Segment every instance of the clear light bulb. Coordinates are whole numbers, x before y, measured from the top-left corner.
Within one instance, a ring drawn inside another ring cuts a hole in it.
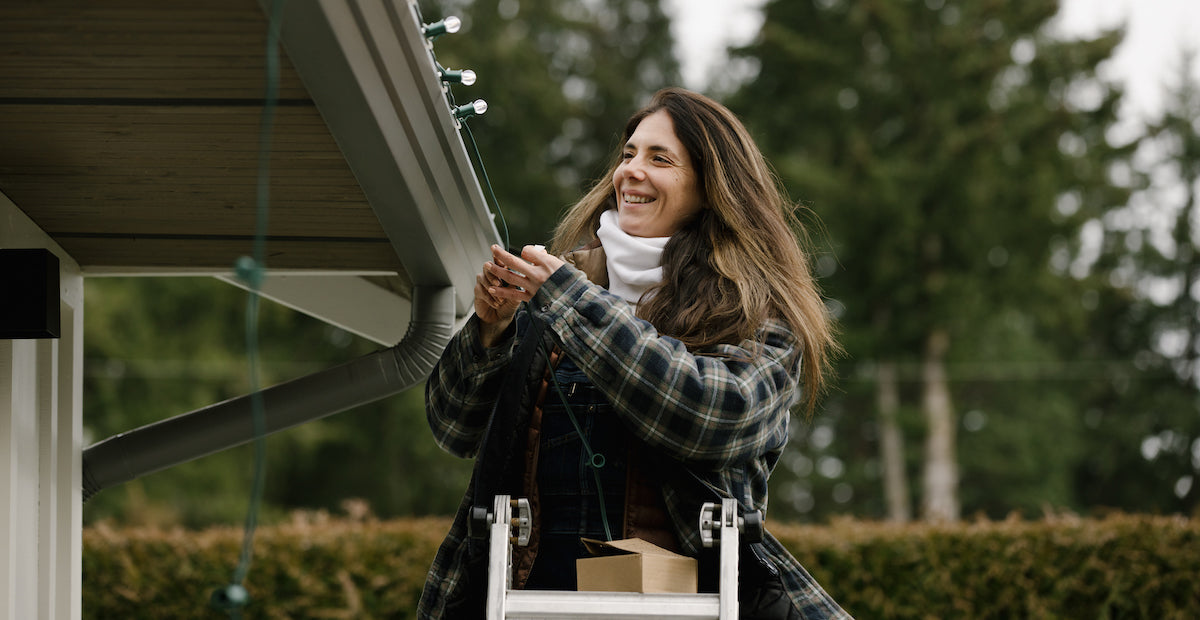
[[[453,111],[455,118],[461,121],[476,115],[481,115],[485,113],[488,107],[486,101],[477,98],[474,102],[457,107]]]
[[[461,20],[455,16],[449,16],[440,21],[423,26],[422,31],[426,38],[433,39],[445,34],[452,34],[458,32],[461,27]]]
[[[449,83],[460,83],[466,86],[470,86],[476,82],[477,74],[471,70],[455,70],[441,69],[439,74],[442,81]]]

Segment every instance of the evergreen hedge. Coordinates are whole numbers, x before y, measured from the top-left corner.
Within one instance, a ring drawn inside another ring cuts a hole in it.
[[[939,525],[917,524],[901,526],[842,519],[828,526],[769,524],[769,528],[850,613],[861,619],[882,618],[1200,618],[1200,521],[1168,517],[1116,515],[1097,520],[1058,518],[1034,522],[1016,520]],[[245,618],[411,618],[430,562],[449,525],[448,519],[358,520],[307,517],[257,530],[254,558],[245,584],[252,597]],[[102,525],[84,531],[83,570],[83,618],[221,618],[208,604],[212,591],[228,582],[240,550],[243,530],[233,527],[198,531],[154,528],[116,529]]]

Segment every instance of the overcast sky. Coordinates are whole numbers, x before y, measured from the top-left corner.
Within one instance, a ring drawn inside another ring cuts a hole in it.
[[[1200,45],[1200,0],[1063,0],[1058,25],[1067,35],[1086,36],[1127,19],[1130,25],[1125,39],[1106,71],[1108,76],[1126,83],[1128,108],[1124,113],[1144,119],[1161,111],[1161,86],[1175,77],[1183,43],[1191,38],[1193,49]],[[732,43],[743,44],[751,40],[762,24],[761,9],[765,0],[666,0],[665,9],[673,18],[673,30],[681,52],[685,86],[702,89],[713,66],[723,58],[725,47]],[[1200,62],[1195,75],[1200,81]]]

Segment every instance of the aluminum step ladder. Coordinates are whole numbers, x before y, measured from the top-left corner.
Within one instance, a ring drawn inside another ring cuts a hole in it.
[[[526,499],[512,499],[507,495],[495,496],[492,511],[488,512],[482,507],[475,507],[473,517],[477,523],[486,520],[489,534],[489,564],[486,620],[608,620],[613,619],[738,620],[738,529],[749,529],[751,536],[761,531],[761,512],[739,519],[735,500],[725,498],[721,504],[705,503],[700,512],[700,532],[705,547],[720,546],[719,593],[643,593],[512,590],[512,545],[526,546],[531,528],[529,505]]]

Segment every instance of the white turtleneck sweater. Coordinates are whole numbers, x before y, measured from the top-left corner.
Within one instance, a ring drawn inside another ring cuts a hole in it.
[[[670,237],[660,237],[646,238],[629,235],[620,228],[618,212],[614,209],[602,213],[597,233],[605,252],[609,281],[609,291],[631,303],[636,305],[647,290],[661,282],[662,278],[661,254]]]

